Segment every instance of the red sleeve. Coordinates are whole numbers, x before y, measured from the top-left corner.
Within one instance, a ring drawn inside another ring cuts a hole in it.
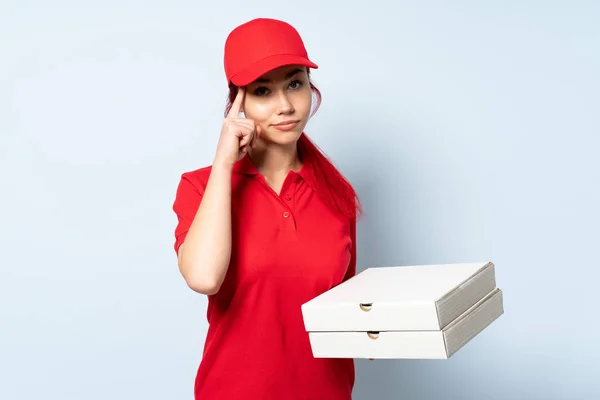
[[[351,257],[347,272],[343,280],[345,281],[356,275],[357,254],[356,243],[356,219],[353,218],[350,222],[351,247]]]
[[[188,231],[193,221],[199,206],[204,192],[205,186],[197,180],[193,182],[187,174],[183,174],[177,188],[175,200],[173,206],[173,210],[177,217],[177,224],[175,230],[175,239],[174,248],[176,253],[178,253],[179,248],[184,241]]]

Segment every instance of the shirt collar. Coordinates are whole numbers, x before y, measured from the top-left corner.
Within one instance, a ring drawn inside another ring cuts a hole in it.
[[[249,156],[249,154],[246,154],[234,165],[233,172],[251,176],[255,176],[259,174],[259,172]],[[300,177],[316,192],[316,181],[314,169],[312,165],[308,162],[304,161],[301,168],[298,172],[291,171],[292,176],[296,175]]]
[[[258,171],[250,158],[248,154],[246,154],[234,165],[233,172],[248,175],[258,175]]]

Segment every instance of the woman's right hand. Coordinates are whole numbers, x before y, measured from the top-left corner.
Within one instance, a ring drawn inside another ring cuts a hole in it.
[[[242,112],[242,105],[245,94],[245,88],[239,88],[237,95],[228,114],[224,120],[215,156],[215,164],[224,165],[230,168],[247,153],[249,147],[254,145],[256,138],[260,136],[260,127],[251,119],[237,117]]]

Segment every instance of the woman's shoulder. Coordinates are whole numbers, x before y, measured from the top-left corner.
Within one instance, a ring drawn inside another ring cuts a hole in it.
[[[180,185],[189,185],[194,186],[198,190],[203,190],[206,186],[208,182],[211,172],[213,168],[213,165],[206,165],[195,169],[182,172],[180,176]],[[232,181],[235,183],[238,179],[236,172],[239,172],[241,167],[240,166],[241,162],[239,162],[232,168]]]
[[[210,174],[212,167],[211,165],[201,167],[191,170],[186,170],[180,173],[179,187],[179,191],[185,191],[185,188],[192,189],[198,192],[203,192],[206,187]]]
[[[181,173],[181,179],[185,179],[200,183],[206,183],[210,175],[212,169],[212,165],[208,165],[206,166],[200,167],[196,169],[191,170],[187,170]]]

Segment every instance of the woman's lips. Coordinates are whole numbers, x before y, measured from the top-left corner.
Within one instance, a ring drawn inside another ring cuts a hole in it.
[[[272,126],[276,129],[282,131],[289,131],[295,128],[299,121],[285,121],[285,122],[274,125]]]

